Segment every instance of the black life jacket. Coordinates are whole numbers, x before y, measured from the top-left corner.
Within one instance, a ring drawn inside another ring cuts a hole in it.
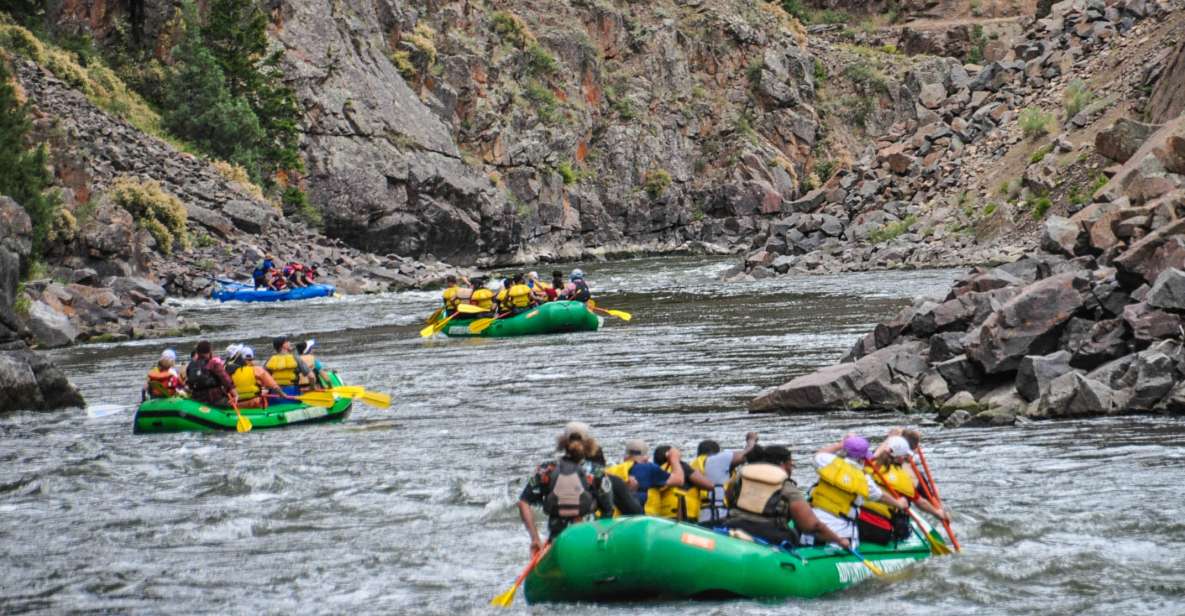
[[[575,287],[575,292],[570,299],[582,302],[587,302],[591,297],[591,292],[586,282],[582,279],[577,279],[572,282]]]
[[[579,464],[562,459],[548,475],[548,482],[550,489],[543,506],[543,511],[550,516],[573,519],[582,518],[592,514],[596,508],[596,500],[590,489],[592,478],[585,475]]]
[[[209,360],[195,359],[188,364],[186,368],[186,380],[187,388],[192,392],[207,390],[217,388],[221,386],[219,380],[209,371],[208,364]]]

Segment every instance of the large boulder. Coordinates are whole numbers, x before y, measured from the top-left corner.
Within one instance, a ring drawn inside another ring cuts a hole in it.
[[[1133,205],[1139,205],[1185,186],[1185,115],[1165,125],[1149,137],[1140,148],[1121,168],[1111,180],[1099,193],[1102,198],[1113,201],[1123,196],[1128,197]]]
[[[41,355],[30,351],[0,351],[0,403],[0,412],[23,410],[45,411],[68,407],[82,407],[85,403],[82,397],[59,369]]]
[[[1182,39],[1170,54],[1153,89],[1152,94],[1147,106],[1147,112],[1152,122],[1166,122],[1178,117],[1185,113],[1185,39]]]
[[[1047,355],[1039,356],[1025,356],[1019,364],[1015,383],[1017,392],[1028,401],[1036,401],[1048,391],[1050,383],[1057,378],[1071,371],[1070,361],[1071,355],[1068,351],[1062,350]]]
[[[1133,244],[1114,260],[1119,281],[1129,288],[1135,288],[1143,284],[1153,284],[1162,272],[1185,263],[1185,217],[1153,231]]]
[[[837,364],[794,379],[782,385],[763,391],[748,404],[752,412],[837,410],[848,408],[867,407],[905,410],[911,407],[914,385],[927,368],[926,347],[921,341],[911,341],[878,350],[853,362]]]
[[[1145,302],[1136,302],[1125,307],[1122,318],[1130,329],[1133,337],[1137,340],[1145,343],[1161,339],[1179,337],[1183,323],[1180,316],[1165,311],[1154,309]]]
[[[1121,118],[1112,126],[1096,134],[1095,143],[1096,150],[1099,154],[1116,162],[1125,163],[1137,152],[1147,138],[1161,127],[1158,125],[1148,124],[1125,118]]]
[[[1152,307],[1180,312],[1185,312],[1185,271],[1174,268],[1169,268],[1160,273],[1146,296],[1147,303]]]
[[[1042,228],[1041,245],[1043,249],[1052,253],[1060,253],[1070,256],[1074,256],[1082,230],[1080,226],[1068,218],[1057,216],[1050,216],[1044,223]]]
[[[978,330],[977,335],[971,336],[966,345],[967,356],[991,374],[1015,370],[1024,356],[1051,352],[1059,339],[1061,327],[1083,306],[1090,287],[1089,279],[1079,273],[1069,272],[1049,277],[1031,284],[989,317]]]
[[[1041,397],[1038,407],[1038,414],[1053,417],[1067,417],[1111,414],[1122,411],[1127,401],[1125,397],[1100,382],[1088,378],[1077,372],[1070,372],[1057,378],[1052,381],[1046,394]]]
[[[58,348],[72,345],[79,336],[79,331],[65,314],[58,312],[42,301],[31,301],[26,321],[29,329],[36,339],[38,346],[45,348]]]

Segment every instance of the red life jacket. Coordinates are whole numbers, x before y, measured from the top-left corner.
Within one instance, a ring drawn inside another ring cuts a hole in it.
[[[170,371],[161,371],[157,368],[153,368],[148,374],[148,381],[147,388],[149,396],[153,398],[166,398],[176,396],[177,392],[181,385],[180,379]]]

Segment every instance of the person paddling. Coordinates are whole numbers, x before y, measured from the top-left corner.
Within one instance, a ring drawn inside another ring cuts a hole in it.
[[[736,478],[728,487],[728,501],[732,506],[723,526],[731,530],[739,530],[772,544],[790,547],[802,544],[801,537],[807,534],[828,543],[834,543],[846,549],[852,547],[849,540],[837,534],[817,517],[792,477],[792,456],[789,448],[778,446],[749,450],[752,459],[738,469]]]
[[[230,375],[238,394],[238,405],[240,409],[253,408],[267,408],[269,401],[269,397],[266,393],[271,392],[285,399],[293,399],[285,394],[268,371],[264,368],[255,364],[255,358],[253,348],[246,346],[241,346],[237,351],[237,357],[228,364],[227,370]]]
[[[276,270],[275,261],[275,257],[269,252],[257,265],[253,271],[253,280],[255,289],[269,286],[269,277],[273,275]]]
[[[569,283],[565,286],[561,296],[562,299],[574,301],[587,302],[591,299],[591,292],[587,283],[584,278],[585,275],[581,269],[575,268],[569,276]]]
[[[817,517],[839,536],[849,540],[853,548],[859,545],[859,537],[856,523],[857,509],[866,502],[879,502],[903,509],[907,506],[906,502],[880,489],[863,468],[869,456],[869,445],[867,440],[855,434],[850,434],[841,441],[821,448],[815,455],[814,464],[820,479],[810,491],[809,499]],[[809,543],[808,536],[804,536],[804,542]]]
[[[190,392],[191,399],[212,406],[226,408],[237,402],[237,394],[234,383],[226,371],[223,361],[214,355],[211,343],[205,339],[196,344],[190,363],[186,366],[186,382]]]
[[[303,378],[307,379],[311,375],[312,371],[295,350],[287,336],[278,336],[273,341],[274,355],[266,362],[265,367],[282,389],[285,394],[295,396],[300,394],[299,380]]]
[[[557,449],[561,454],[559,460],[542,463],[528,481],[517,502],[520,518],[530,537],[532,554],[542,549],[544,545],[536,526],[532,505],[541,506],[548,517],[548,542],[552,541],[570,525],[594,519],[594,513],[609,517],[613,511],[612,487],[603,467],[586,460],[586,453],[598,449],[594,439],[577,431],[565,430],[557,440]]]
[[[146,385],[142,394],[142,399],[153,398],[164,398],[173,397],[184,393],[185,381],[175,368],[176,354],[172,349],[164,349],[156,365],[148,372]]]

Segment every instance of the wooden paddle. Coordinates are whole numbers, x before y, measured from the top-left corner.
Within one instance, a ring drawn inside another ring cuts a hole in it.
[[[927,540],[930,544],[933,553],[937,555],[948,555],[952,553],[951,549],[947,547],[940,535],[911,508],[907,507],[905,510],[910,517],[923,531]],[[874,461],[870,459],[866,462],[873,470],[876,476],[885,489],[895,498],[902,498],[891,486]]]
[[[237,401],[231,400],[231,407],[235,410],[237,417],[236,430],[240,433],[250,432],[253,426],[249,419],[243,416],[238,406]]]
[[[420,331],[420,335],[425,338],[430,337],[443,330],[445,325],[454,318],[461,314],[479,314],[487,311],[471,304],[458,304],[456,312],[441,321],[434,324],[430,324]]]
[[[864,557],[854,548],[848,548],[848,551],[856,557],[860,559],[864,565],[872,571],[876,576],[881,577],[885,575],[883,570],[872,562]]]
[[[506,608],[511,606],[516,593],[519,587],[525,579],[549,551],[552,545],[550,541],[543,549],[539,550],[532,558],[526,567],[520,574],[509,589],[493,598],[490,603],[493,606]]]
[[[936,483],[935,483],[920,445],[917,448],[918,457],[922,460],[923,467],[925,470],[925,477],[918,482],[925,487],[927,483],[933,487],[933,493],[929,494],[927,487],[925,491],[929,500],[936,506],[945,509],[942,504]],[[949,538],[956,551],[961,551],[961,547],[956,539],[949,521],[943,518],[942,522]],[[911,458],[911,463],[916,474],[918,474],[918,468]]]

